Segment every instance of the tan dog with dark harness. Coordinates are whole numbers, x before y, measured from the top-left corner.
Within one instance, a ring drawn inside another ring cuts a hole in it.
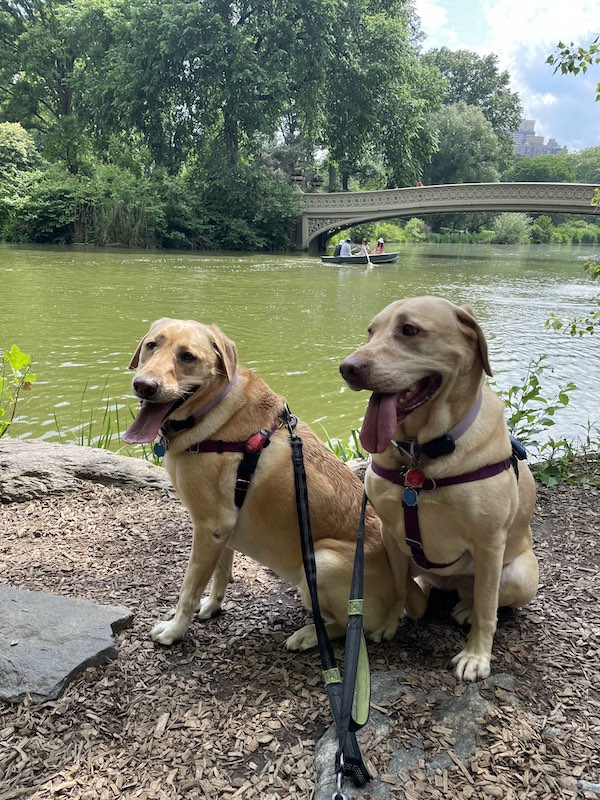
[[[491,375],[485,338],[469,307],[456,305],[437,297],[419,297],[395,301],[378,314],[369,325],[369,341],[344,361],[339,370],[353,390],[367,389],[373,392],[361,430],[361,443],[373,456],[366,477],[366,492],[382,520],[384,541],[390,557],[398,594],[402,598],[414,575],[425,589],[429,585],[458,590],[461,599],[452,612],[457,622],[472,624],[465,648],[452,659],[457,677],[468,681],[488,677],[498,606],[522,607],[534,598],[538,584],[538,564],[532,548],[530,523],[535,501],[535,484],[527,463],[514,461],[502,401],[483,384],[484,372]]]
[[[196,611],[205,620],[219,612],[230,577],[234,549],[244,553],[299,587],[305,606],[310,607],[301,553],[290,446],[282,421],[283,401],[252,371],[238,364],[236,345],[217,328],[192,321],[162,319],[155,322],[140,343],[130,365],[137,370],[132,387],[142,401],[139,414],[122,439],[129,442],[152,442],[161,431],[167,471],[193,522],[192,549],[174,617],[154,625],[152,638],[166,646],[183,637]],[[299,422],[297,430],[302,436],[309,494],[311,520],[318,573],[318,597],[330,638],[345,634],[349,592],[362,491],[360,480],[319,441],[308,427]],[[365,631],[372,640],[391,639],[404,612],[405,585],[401,603],[397,602],[392,575],[377,516],[370,510],[365,526]],[[309,624],[289,637],[287,649],[301,650],[316,646],[315,626]],[[412,581],[407,598],[416,602],[412,614],[423,612],[421,592]],[[201,602],[202,595],[212,575],[209,597]]]

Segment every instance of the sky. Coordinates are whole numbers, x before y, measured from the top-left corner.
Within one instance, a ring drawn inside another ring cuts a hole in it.
[[[595,88],[600,79],[600,64],[590,67],[585,75],[580,72],[577,76],[554,73],[554,67],[545,63],[549,54],[554,53],[558,41],[588,46],[600,32],[600,0],[414,0],[425,38],[423,50],[445,46],[453,50],[466,49],[474,51],[483,56],[493,52],[498,56],[500,68],[510,73],[512,90],[519,93],[525,118],[536,120],[535,133],[553,139],[571,151],[600,145],[600,102],[595,101]]]

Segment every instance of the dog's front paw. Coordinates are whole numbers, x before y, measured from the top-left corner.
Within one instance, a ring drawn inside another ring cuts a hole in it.
[[[314,625],[308,625],[299,629],[286,640],[285,644],[285,648],[290,651],[302,651],[310,649],[316,646],[318,642],[317,639],[316,630]]]
[[[472,601],[470,600],[461,600],[452,608],[451,615],[456,622],[460,625],[471,624],[473,610]]]
[[[459,680],[470,681],[482,680],[488,677],[491,671],[490,662],[490,657],[486,654],[479,654],[471,652],[466,648],[453,658],[451,663],[455,667],[454,673]]]
[[[151,638],[158,643],[165,645],[170,645],[182,638],[187,630],[187,625],[183,626],[174,619],[172,620],[165,620],[158,623],[151,629]]]

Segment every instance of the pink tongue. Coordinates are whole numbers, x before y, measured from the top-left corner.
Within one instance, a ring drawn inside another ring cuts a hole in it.
[[[398,394],[391,394],[373,393],[370,399],[359,436],[361,443],[369,453],[381,453],[388,447],[398,423],[396,406],[398,398]]]
[[[154,441],[159,431],[161,423],[172,406],[173,402],[165,403],[154,403],[144,400],[141,404],[140,409],[135,419],[125,433],[121,437],[124,442],[133,444],[140,443],[148,443]]]

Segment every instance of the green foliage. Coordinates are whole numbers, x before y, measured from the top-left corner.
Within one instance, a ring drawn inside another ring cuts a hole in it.
[[[21,173],[28,172],[41,164],[41,158],[33,139],[31,135],[18,123],[0,122],[0,194],[7,193],[19,179]]]
[[[404,236],[406,241],[411,242],[418,242],[426,240],[426,225],[421,219],[415,218],[411,218],[406,224],[404,228]]]
[[[464,50],[451,51],[448,47],[430,50],[424,57],[425,63],[437,67],[447,83],[447,94],[443,102],[451,106],[460,103],[479,108],[496,133],[517,130],[522,118],[522,110],[518,94],[511,91],[510,84],[510,74],[506,71],[499,71],[497,56],[493,53],[483,57],[472,51]]]
[[[429,184],[439,184],[498,181],[504,162],[504,152],[500,141],[491,124],[479,108],[460,102],[454,105],[445,106],[431,118],[431,124],[438,130],[439,142],[439,150],[432,158],[429,166],[424,169],[424,181]]]
[[[534,157],[518,157],[513,165],[503,176],[503,180],[509,181],[536,182],[574,182],[576,178],[575,170],[568,154],[564,153]]]
[[[498,215],[494,220],[492,224],[492,228],[494,232],[493,242],[497,244],[509,244],[526,243],[530,242],[529,235],[530,218],[524,213],[514,212],[516,213],[506,213]]]
[[[359,460],[366,459],[367,455],[363,450],[359,438],[359,429],[352,429],[349,440],[345,440],[340,438],[330,438],[328,435],[325,441],[326,446],[344,463],[352,460]]]
[[[231,250],[286,249],[289,244],[287,232],[288,222],[299,213],[300,199],[288,182],[241,167],[234,172],[221,171],[210,175],[198,183],[198,204],[204,223],[203,233],[212,246]]]
[[[546,355],[541,355],[531,362],[523,381],[510,387],[502,395],[507,411],[507,423],[512,435],[528,449],[534,461],[532,468],[535,476],[546,485],[551,486],[563,481],[580,480],[581,476],[576,466],[577,458],[582,454],[587,458],[597,459],[600,442],[600,430],[596,424],[588,423],[586,435],[583,439],[575,437],[569,438],[563,437],[556,439],[548,435],[548,430],[555,425],[555,413],[568,405],[577,385],[571,382],[564,384],[551,399],[544,396],[542,385],[543,374],[553,368],[548,364]]]
[[[576,75],[581,72],[586,73],[589,67],[595,64],[600,64],[600,36],[596,36],[587,47],[578,46],[573,42],[567,45],[561,41],[558,44],[554,53],[549,55],[545,62],[555,66],[554,72],[560,71],[563,75],[570,74]],[[596,87],[596,100],[600,102],[600,81]]]
[[[13,344],[9,350],[0,352],[0,438],[7,432],[15,416],[17,404],[21,392],[31,390],[32,384],[37,378],[30,372],[31,362],[30,356],[22,352],[17,345]]]

